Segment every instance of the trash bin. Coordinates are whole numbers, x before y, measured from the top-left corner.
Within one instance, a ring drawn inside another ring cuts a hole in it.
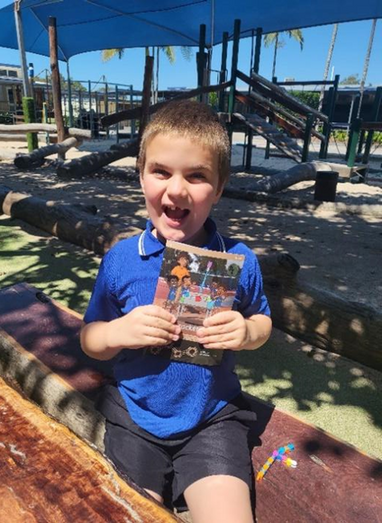
[[[322,201],[334,202],[336,197],[336,188],[338,181],[339,173],[335,171],[318,171],[316,176],[316,180],[314,198],[315,200]]]

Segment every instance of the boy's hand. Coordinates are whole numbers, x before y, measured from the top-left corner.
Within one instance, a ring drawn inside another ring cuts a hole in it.
[[[109,323],[108,344],[111,347],[116,347],[132,349],[138,349],[147,346],[161,346],[166,345],[173,341],[177,341],[181,330],[180,326],[176,325],[176,316],[156,305],[138,306],[128,314]]]
[[[203,327],[197,331],[198,342],[208,349],[221,349],[240,350],[246,346],[250,340],[249,331],[246,319],[238,311],[224,311],[216,314],[205,319],[203,323]]]

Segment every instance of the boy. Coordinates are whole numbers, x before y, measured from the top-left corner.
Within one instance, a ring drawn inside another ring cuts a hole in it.
[[[160,501],[171,495],[175,506],[184,499],[194,522],[245,523],[253,521],[250,492],[253,481],[247,438],[250,424],[256,416],[243,406],[239,380],[234,372],[234,351],[257,349],[268,339],[271,329],[268,304],[262,290],[262,281],[257,259],[250,249],[241,243],[221,236],[209,216],[212,206],[218,202],[229,174],[230,145],[227,134],[215,115],[207,106],[189,101],[170,103],[154,117],[143,133],[139,159],[141,185],[150,219],[143,234],[119,242],[104,256],[84,321],[81,335],[82,348],[90,356],[100,360],[115,358],[115,376],[118,386],[105,394],[101,409],[107,419],[105,442],[106,453],[120,471],[126,474]],[[208,367],[168,360],[145,352],[145,346],[163,346],[180,337],[180,329],[173,314],[152,304],[167,239],[217,250],[246,255],[235,302],[236,310],[222,312],[205,319],[197,334],[200,342],[208,349],[226,349],[221,365]]]

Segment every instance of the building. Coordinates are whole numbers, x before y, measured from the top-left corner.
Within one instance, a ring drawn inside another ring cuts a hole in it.
[[[22,84],[21,67],[19,66],[8,64],[0,64],[0,113],[14,113],[21,109],[22,105]]]

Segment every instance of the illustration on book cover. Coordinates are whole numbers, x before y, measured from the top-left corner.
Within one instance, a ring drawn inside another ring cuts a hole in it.
[[[241,271],[245,257],[240,255],[208,250],[175,242],[167,241],[166,248],[153,304],[163,307],[175,315],[182,330],[180,340],[164,347],[148,347],[150,353],[175,360],[202,365],[218,365],[221,361],[223,354],[223,350],[207,350],[197,340],[196,332],[203,324],[205,318],[222,311],[231,310],[234,303]]]

